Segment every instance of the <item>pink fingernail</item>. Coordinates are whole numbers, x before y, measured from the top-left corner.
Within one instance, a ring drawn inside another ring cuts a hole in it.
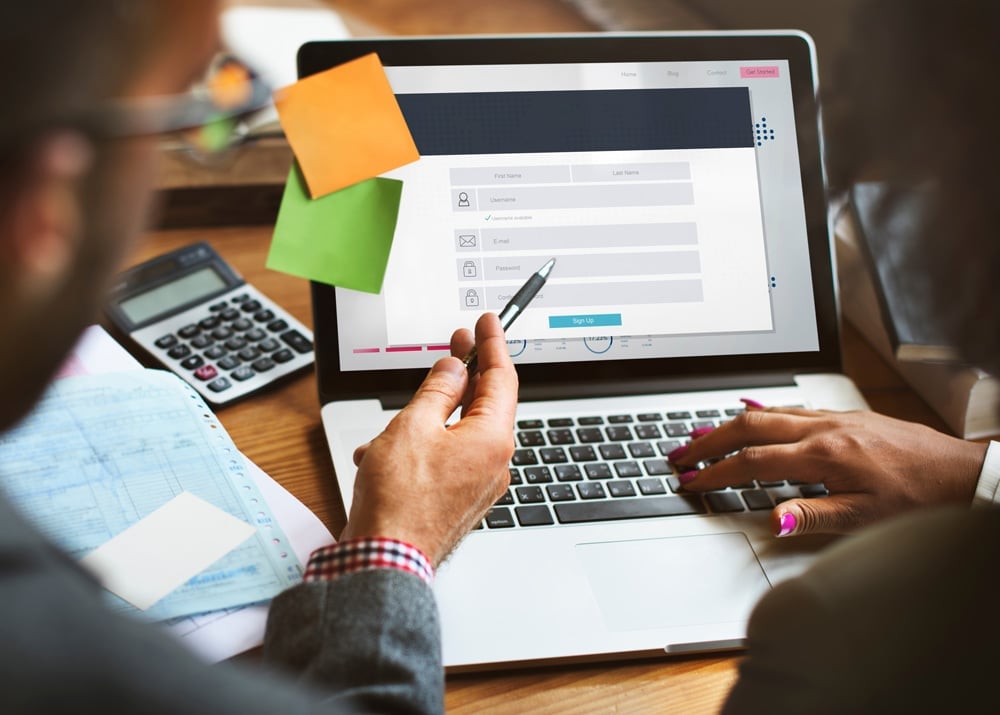
[[[797,523],[795,516],[789,512],[785,512],[780,518],[780,530],[777,536],[780,537],[784,537],[790,534],[795,530]]]
[[[747,408],[758,409],[766,409],[764,405],[757,401],[749,398],[740,398],[740,400]]]
[[[695,479],[698,474],[698,470],[692,470],[683,473],[679,475],[679,480],[682,485],[686,485]]]
[[[712,427],[701,427],[690,431],[689,435],[692,439],[700,437],[711,432],[716,428]]]
[[[686,444],[671,451],[667,456],[669,461],[675,462],[682,457],[688,452],[690,446]]]

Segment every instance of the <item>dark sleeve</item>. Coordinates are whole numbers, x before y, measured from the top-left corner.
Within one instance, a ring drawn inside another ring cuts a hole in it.
[[[104,604],[101,588],[66,555],[42,538],[0,498],[0,639],[7,654],[0,661],[0,685],[4,712],[46,712],[239,713],[374,712],[441,713],[443,690],[438,619],[431,589],[413,575],[386,571],[360,573],[329,584],[296,587],[278,598],[272,613],[267,643],[269,658],[303,674],[298,680],[263,667],[252,670],[230,664],[209,665],[193,656],[159,627],[113,613]]]

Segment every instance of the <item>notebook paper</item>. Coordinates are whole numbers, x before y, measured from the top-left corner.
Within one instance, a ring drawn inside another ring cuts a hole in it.
[[[201,398],[179,378],[165,371],[147,370],[71,377],[56,381],[32,414],[0,439],[0,485],[21,512],[74,558],[82,558],[183,492],[188,492],[256,528],[255,535],[144,612],[151,619],[159,620],[265,601],[301,580],[301,565],[295,555],[283,547],[285,537],[248,472],[245,460]],[[140,613],[134,606],[108,592],[108,599],[117,610]]]

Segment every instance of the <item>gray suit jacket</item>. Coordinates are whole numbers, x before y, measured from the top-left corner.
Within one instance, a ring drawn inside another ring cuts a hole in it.
[[[435,713],[443,711],[443,674],[441,666],[439,624],[432,591],[417,577],[397,571],[366,571],[327,583],[302,585],[281,594],[271,607],[265,646],[268,673],[224,664],[210,666],[196,659],[157,628],[115,615],[104,606],[99,585],[58,549],[45,540],[0,497],[0,658],[0,710],[6,713],[117,712],[168,713],[278,713],[321,712]]]

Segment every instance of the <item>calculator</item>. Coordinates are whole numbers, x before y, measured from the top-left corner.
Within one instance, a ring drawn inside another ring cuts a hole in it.
[[[187,381],[212,405],[222,405],[247,396],[314,362],[313,334],[305,326],[247,282],[209,245],[208,243],[200,242],[152,259],[121,273],[104,310],[112,325],[161,364]]]

